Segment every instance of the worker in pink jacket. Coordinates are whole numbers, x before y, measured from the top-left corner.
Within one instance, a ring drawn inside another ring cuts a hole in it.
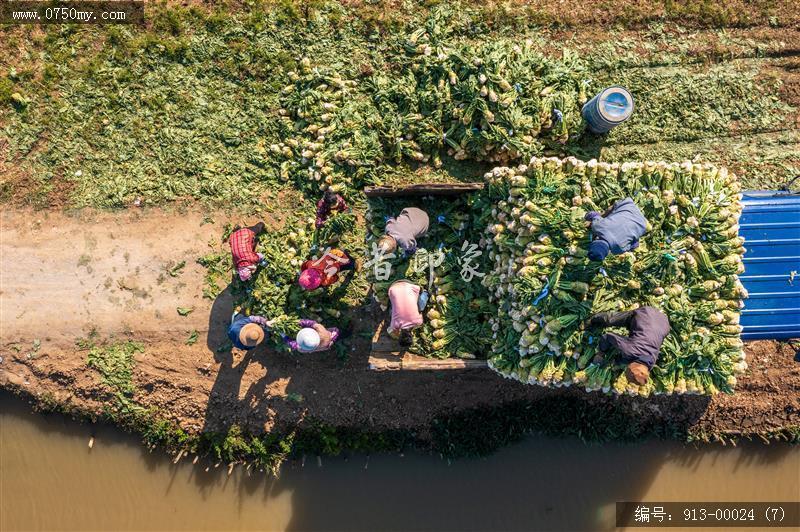
[[[427,298],[420,298],[421,287],[406,280],[398,280],[391,285],[388,292],[391,308],[391,322],[387,331],[391,337],[398,339],[400,345],[405,348],[409,347],[413,342],[412,330],[423,324],[423,318],[421,310],[425,305]]]

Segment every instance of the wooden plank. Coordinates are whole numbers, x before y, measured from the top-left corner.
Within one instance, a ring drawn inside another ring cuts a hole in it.
[[[372,350],[369,359],[370,370],[383,371],[409,370],[414,371],[423,370],[427,371],[436,370],[470,369],[483,368],[487,367],[487,362],[483,360],[468,360],[455,358],[441,359],[433,359],[413,354],[406,351],[401,351],[397,341],[391,338],[386,331],[387,321],[385,318],[378,326],[373,336]]]
[[[416,355],[408,354],[403,356],[400,369],[405,370],[442,370],[487,368],[487,361],[483,360],[468,360],[455,358],[441,359],[434,359],[423,357]]]
[[[464,194],[484,189],[484,183],[418,183],[409,185],[367,187],[363,190],[367,197],[386,197],[419,196],[432,195],[451,196]]]
[[[372,352],[369,358],[369,369],[377,371],[396,371],[400,370],[411,371],[465,370],[468,369],[481,369],[487,367],[487,360],[466,360],[454,358],[442,359],[433,359],[408,353],[402,355],[398,352]]]
[[[369,358],[369,366],[370,370],[381,371],[393,371],[402,369],[402,359],[397,356],[379,356],[374,352]]]

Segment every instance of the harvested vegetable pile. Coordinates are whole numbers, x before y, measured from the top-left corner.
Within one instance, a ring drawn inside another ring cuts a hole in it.
[[[281,141],[269,147],[278,158],[281,178],[292,181],[307,193],[333,186],[340,190],[379,181],[383,163],[410,160],[440,166],[444,152],[456,158],[507,163],[539,153],[548,146],[559,146],[583,129],[579,108],[587,97],[582,64],[567,50],[559,61],[545,57],[528,41],[495,40],[479,44],[461,44],[446,9],[437,10],[418,31],[396,38],[386,60],[391,68],[370,73],[357,82],[325,67],[313,67],[308,57],[301,60],[299,72],[289,72],[290,84],[283,88],[278,113],[281,118]]]
[[[427,236],[418,241],[418,251],[410,258],[404,258],[401,252],[386,261],[392,266],[387,279],[376,279],[374,266],[370,265],[365,273],[373,284],[374,296],[384,308],[389,307],[388,288],[394,281],[406,279],[427,289],[430,283],[431,298],[425,311],[424,324],[413,331],[414,341],[409,350],[414,353],[435,358],[459,357],[468,359],[486,356],[491,347],[491,328],[488,320],[496,311],[495,306],[488,301],[486,289],[482,286],[481,276],[486,274],[489,265],[485,252],[480,255],[471,255],[469,251],[476,251],[482,228],[475,225],[472,213],[479,208],[475,203],[481,199],[473,195],[457,199],[427,198],[416,200],[371,200],[367,217],[371,224],[368,242],[369,247],[383,234],[386,218],[397,216],[404,207],[418,207],[427,212],[430,218],[430,226]],[[474,273],[461,276],[465,262],[474,269]],[[434,270],[431,276],[429,261],[433,262]]]
[[[226,280],[233,276],[230,287],[236,310],[247,315],[259,315],[276,321],[269,339],[274,348],[285,349],[281,334],[294,335],[299,330],[298,319],[312,319],[330,327],[337,327],[347,336],[352,324],[352,309],[364,303],[367,288],[364,276],[354,276],[352,272],[340,272],[339,281],[332,286],[306,292],[296,283],[301,265],[308,258],[320,258],[328,247],[337,247],[354,251],[354,257],[360,254],[364,233],[355,226],[355,216],[349,213],[334,214],[321,229],[315,230],[313,216],[305,216],[301,214],[290,218],[282,229],[268,229],[258,237],[256,251],[265,255],[265,265],[260,265],[251,281],[243,282],[233,275],[229,249],[226,244],[218,251],[200,259],[200,263],[218,273],[207,282],[213,285],[204,292],[207,297],[214,298],[219,294],[219,280]],[[341,357],[345,356],[345,343],[340,341],[333,345]],[[223,237],[223,244],[227,240],[233,228],[229,227]]]
[[[498,310],[492,321],[494,341],[489,366],[505,376],[524,382],[550,386],[580,385],[589,390],[643,395],[681,393],[710,394],[733,391],[737,373],[746,369],[740,336],[739,315],[746,292],[736,276],[742,272],[743,239],[737,236],[740,209],[738,181],[723,168],[697,164],[635,163],[616,164],[535,158],[526,166],[496,168],[485,176],[490,200],[482,215],[493,271],[483,279]],[[586,319],[597,312],[628,310],[647,305],[660,308],[669,318],[672,330],[665,340],[649,381],[643,387],[628,382],[618,354],[608,353],[602,363],[592,362],[601,331],[587,328]],[[584,216],[588,210],[604,211],[617,200],[631,196],[649,222],[648,231],[635,251],[608,258],[601,264],[585,258],[590,235]]]

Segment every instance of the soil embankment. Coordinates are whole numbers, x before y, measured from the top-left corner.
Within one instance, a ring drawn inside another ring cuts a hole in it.
[[[147,210],[71,215],[5,210],[0,233],[0,337],[0,386],[27,396],[65,404],[84,412],[100,413],[114,395],[95,370],[87,366],[87,337],[97,342],[133,340],[144,343],[144,351],[135,355],[133,400],[190,431],[225,431],[235,423],[256,433],[295,425],[303,419],[314,419],[333,426],[412,430],[424,438],[434,419],[478,407],[525,403],[551,407],[562,399],[602,413],[623,411],[631,423],[666,427],[697,436],[770,434],[800,425],[800,364],[793,361],[794,349],[787,343],[755,342],[747,345],[749,370],[740,378],[735,396],[698,397],[614,398],[571,389],[549,390],[508,381],[487,370],[439,372],[376,372],[368,370],[369,335],[377,309],[364,309],[352,335],[352,350],[346,362],[326,353],[297,357],[260,348],[250,353],[217,350],[225,341],[225,328],[231,314],[231,300],[224,291],[214,302],[202,298],[204,270],[194,261],[221,232],[222,217],[206,213]],[[185,317],[176,308],[194,309]]]

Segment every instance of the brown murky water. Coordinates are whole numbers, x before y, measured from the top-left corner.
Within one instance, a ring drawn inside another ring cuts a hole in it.
[[[800,447],[748,445],[737,448],[705,447],[700,449],[668,442],[588,446],[572,439],[531,438],[485,459],[458,461],[450,464],[435,457],[418,455],[358,457],[347,459],[310,459],[285,466],[279,480],[237,470],[229,477],[223,468],[210,470],[182,462],[177,465],[160,452],[149,453],[133,438],[108,427],[82,426],[58,416],[35,415],[20,401],[0,394],[0,530],[37,529],[105,530],[114,529],[162,530],[245,529],[288,530],[613,530],[615,501],[630,500],[759,501],[800,499]],[[92,432],[96,438],[91,451],[87,443]]]

